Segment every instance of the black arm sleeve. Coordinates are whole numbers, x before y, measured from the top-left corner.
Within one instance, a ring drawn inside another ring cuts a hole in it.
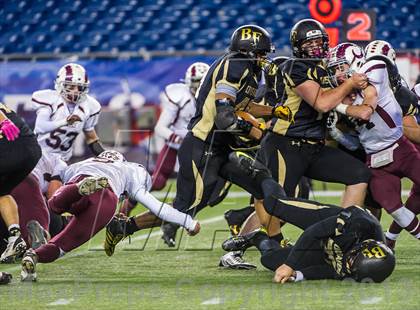
[[[337,274],[332,266],[326,263],[325,264],[319,265],[310,266],[299,270],[303,275],[306,280],[330,279],[340,279],[339,275]]]
[[[103,152],[105,150],[99,141],[100,140],[97,140],[89,144],[88,145],[89,148],[94,155],[97,156]]]
[[[288,257],[285,263],[286,264],[295,270],[299,270],[299,263],[304,261],[305,256],[310,255],[309,251],[323,251],[320,240],[330,237],[335,236],[336,229],[337,225],[337,216],[332,216],[311,226],[304,231],[297,241],[291,252]]]

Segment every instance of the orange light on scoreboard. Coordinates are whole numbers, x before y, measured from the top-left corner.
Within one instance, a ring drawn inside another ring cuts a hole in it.
[[[342,5],[341,0],[310,0],[309,4],[309,8],[311,16],[323,24],[329,24],[334,22],[338,20],[341,14],[342,9]],[[329,36],[330,47],[333,47],[337,45],[339,41],[339,29],[334,27],[326,27],[326,30]]]
[[[330,47],[336,46],[340,40],[343,42],[367,43],[367,42],[375,39],[375,24],[376,16],[374,10],[342,10],[342,0],[309,0],[309,10],[312,17],[325,25],[328,36],[329,34]],[[342,16],[342,29],[335,27],[328,27],[327,25],[335,22],[339,20],[340,16]]]

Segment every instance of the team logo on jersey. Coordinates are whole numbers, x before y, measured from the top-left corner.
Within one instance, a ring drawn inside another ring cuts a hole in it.
[[[252,38],[255,44],[258,42],[259,42],[260,38],[262,35],[262,33],[260,32],[254,31],[253,32],[251,28],[243,28],[241,32],[241,40],[248,40]]]

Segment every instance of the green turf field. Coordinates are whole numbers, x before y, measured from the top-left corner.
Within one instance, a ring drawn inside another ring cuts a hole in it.
[[[225,210],[245,206],[249,198],[225,199],[222,205],[204,210],[198,217],[202,222],[202,232],[194,237],[183,236],[179,249],[169,250],[163,244],[157,230],[135,234],[130,243],[126,242],[119,246],[113,257],[109,258],[100,250],[104,232],[100,233],[89,243],[51,264],[38,265],[38,283],[19,283],[19,265],[0,265],[0,270],[12,272],[15,279],[9,286],[0,286],[0,309],[43,309],[58,308],[69,309],[73,308],[84,309],[355,309],[399,309],[403,310],[420,309],[420,260],[418,243],[406,233],[402,233],[396,247],[397,263],[396,270],[390,278],[381,284],[363,284],[344,281],[311,281],[294,284],[279,285],[271,282],[272,272],[266,270],[259,264],[259,256],[257,250],[247,251],[246,259],[258,265],[257,270],[251,271],[222,270],[217,267],[220,256],[224,253],[220,246],[221,242],[229,235],[222,215]],[[286,224],[284,234],[295,241],[300,231]],[[339,198],[318,198],[321,202],[338,203]],[[390,218],[385,214],[382,222],[387,229]],[[328,186],[328,190],[337,189],[337,186]],[[321,185],[317,184],[315,188],[320,189]]]

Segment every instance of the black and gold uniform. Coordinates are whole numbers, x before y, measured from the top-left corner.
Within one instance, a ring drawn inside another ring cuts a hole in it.
[[[278,244],[262,234],[254,237],[253,243],[261,252],[261,263],[267,268],[274,271],[284,263],[296,271],[300,272],[304,279],[310,280],[321,279],[342,279],[346,277],[352,277],[359,281],[363,280],[364,276],[371,276],[375,282],[381,282],[392,273],[395,265],[395,259],[391,251],[383,244],[384,237],[380,223],[366,210],[356,206],[352,206],[344,209],[329,205],[316,204],[306,205],[297,201],[295,206],[291,206],[290,200],[287,206],[280,201],[277,206],[266,210],[272,215],[280,218],[287,222],[304,230],[294,246],[287,248],[281,248]],[[358,251],[362,251],[366,258],[379,258],[384,261],[378,266],[378,270],[371,269],[371,274],[362,275],[353,265]],[[374,247],[368,249],[362,249],[368,239]]]
[[[246,151],[237,136],[231,131],[218,128],[217,121],[216,92],[226,92],[230,94],[233,90],[236,99],[232,106],[236,110],[245,110],[247,106],[255,97],[262,71],[252,59],[241,53],[231,52],[218,59],[210,68],[198,91],[197,98],[197,111],[189,125],[189,132],[183,142],[179,151],[179,158],[180,168],[177,180],[177,195],[174,202],[174,207],[183,211],[194,208],[196,212],[207,205],[210,196],[214,191],[216,185],[219,181],[219,176],[243,187],[259,199],[263,198],[261,188],[240,170],[235,163],[229,160],[229,155],[235,150],[239,149],[243,152]]]
[[[24,121],[12,110],[0,102],[0,111],[12,122],[19,128],[20,132],[18,138],[13,141],[8,141],[4,135],[0,135],[0,196],[7,195],[33,170],[41,156],[41,150],[38,144],[35,136],[32,131]]]
[[[281,67],[285,92],[285,100],[283,105],[291,109],[294,119],[294,123],[274,118],[269,132],[264,138],[261,144],[260,160],[266,164],[273,176],[284,188],[288,196],[295,196],[296,187],[302,176],[328,182],[336,182],[348,185],[368,182],[370,174],[365,165],[338,149],[325,146],[327,113],[320,113],[296,93],[296,87],[307,81],[315,81],[324,91],[330,88],[328,74],[321,59],[307,57],[304,53],[294,51],[310,34],[316,33],[315,40],[318,36],[328,41],[328,37],[322,25],[312,20],[303,20],[292,29],[291,41],[295,56],[300,58],[292,58],[285,62]],[[292,34],[296,32],[300,33],[302,40],[295,41],[300,37]],[[328,51],[328,44],[324,49]]]

